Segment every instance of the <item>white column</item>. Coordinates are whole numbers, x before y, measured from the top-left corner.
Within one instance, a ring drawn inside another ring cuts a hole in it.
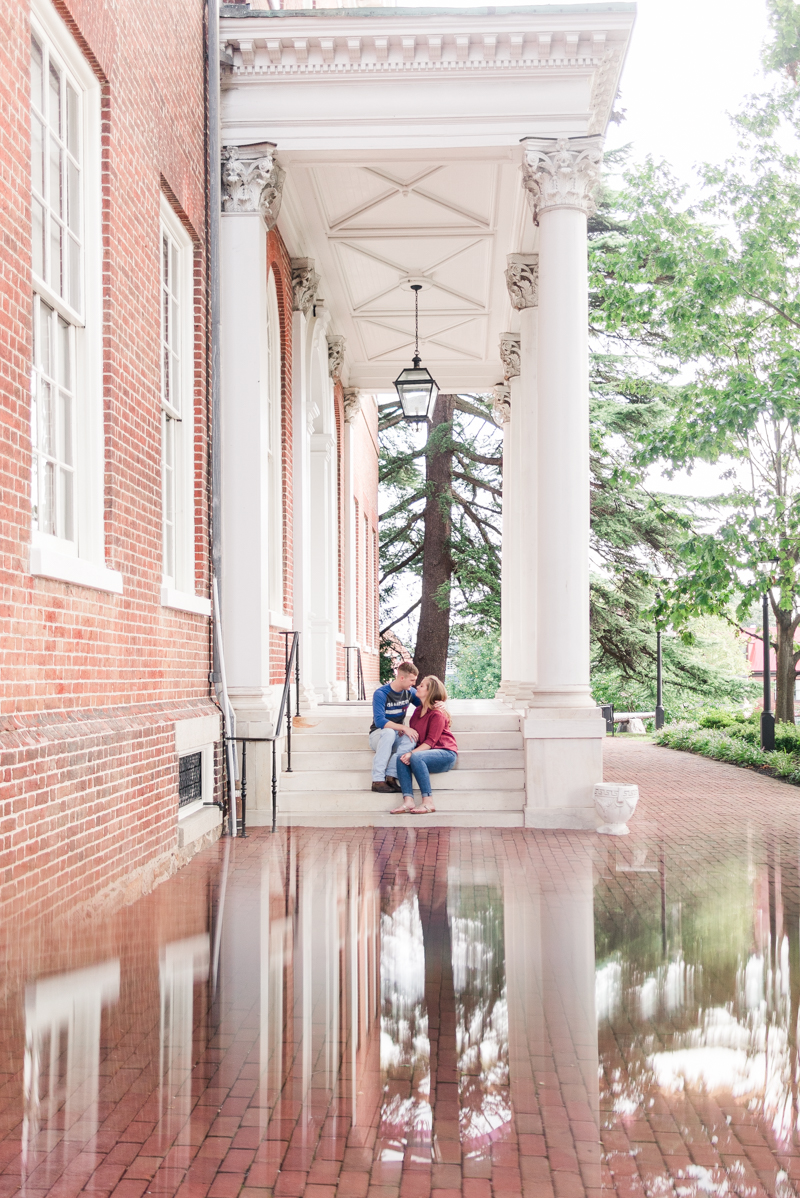
[[[269,384],[267,269],[267,233],[274,225],[280,208],[284,173],[274,158],[274,143],[260,143],[243,147],[227,146],[222,153],[221,282],[221,464],[222,542],[221,609],[228,689],[237,717],[238,735],[256,738],[271,735],[274,720],[270,687],[270,497],[268,464],[269,426],[268,390]]]
[[[523,334],[523,345],[536,343],[536,428],[530,458],[536,550],[535,578],[530,588],[523,583],[523,621],[534,624],[536,653],[534,684],[524,731],[526,743],[527,826],[595,828],[592,786],[602,778],[602,739],[605,727],[591,696],[589,680],[589,451],[587,221],[602,156],[601,138],[527,139],[524,144],[524,181],[539,228],[538,333]]]
[[[255,737],[272,734],[270,699],[269,483],[267,470],[268,422],[266,355],[267,317],[267,230],[259,211],[224,213],[221,219],[222,524],[223,542],[223,565],[221,581],[221,605],[228,686],[240,735]]]
[[[502,588],[502,681],[498,697],[516,706],[525,706],[531,701],[536,675],[536,624],[530,617],[530,598],[536,587],[536,494],[532,484],[537,433],[536,428],[538,293],[538,254],[515,254],[509,256],[506,278],[512,305],[518,315],[519,330],[516,334],[506,333],[501,339],[501,352],[509,393],[508,420],[504,440]]]
[[[344,634],[346,646],[355,646],[357,634],[356,613],[356,551],[354,489],[354,425],[361,411],[361,397],[356,388],[345,388],[344,395],[343,460],[343,513],[344,527],[343,531],[344,569]],[[351,689],[355,681],[355,657],[353,656],[350,664],[351,674]],[[353,688],[353,696],[358,692]]]

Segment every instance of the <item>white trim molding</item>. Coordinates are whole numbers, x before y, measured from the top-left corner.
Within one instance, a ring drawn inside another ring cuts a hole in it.
[[[211,602],[209,598],[196,595],[177,590],[167,585],[161,585],[161,606],[167,608],[208,617],[211,615]]]
[[[32,575],[53,579],[114,594],[123,594],[123,577],[120,572],[67,553],[41,545],[33,544],[31,548],[30,563],[30,571]]]

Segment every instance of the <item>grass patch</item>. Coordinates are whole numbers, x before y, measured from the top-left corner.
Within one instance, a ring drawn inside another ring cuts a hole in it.
[[[741,767],[750,768],[796,785],[800,785],[800,730],[793,724],[778,724],[775,731],[776,751],[766,752],[760,748],[759,716],[747,717],[728,712],[712,711],[703,714],[695,721],[676,722],[664,728],[654,736],[654,743],[678,750],[691,752]]]

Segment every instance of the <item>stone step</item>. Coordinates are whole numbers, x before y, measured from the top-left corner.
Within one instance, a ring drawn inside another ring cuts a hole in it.
[[[357,827],[382,827],[440,828],[444,827],[509,828],[524,828],[524,817],[522,811],[455,812],[450,813],[437,810],[434,814],[415,816],[393,816],[384,812],[344,812],[334,815],[291,813],[278,813],[277,826],[332,828]],[[271,814],[266,812],[257,812],[255,818],[247,820],[249,827],[271,827]]]
[[[324,796],[334,786],[340,791],[346,793],[371,792],[371,772],[367,770],[300,771],[280,774],[279,786],[281,794],[312,790]],[[524,769],[503,768],[494,770],[458,769],[431,775],[432,789],[438,791],[486,791],[490,782],[492,791],[522,791],[524,787]]]
[[[300,726],[294,725],[298,733],[317,735],[337,733],[368,732],[371,722],[370,713],[362,710],[340,714],[341,709],[335,709],[337,714],[330,714],[324,709],[316,708],[300,715]],[[518,714],[501,712],[453,714],[452,728],[455,735],[468,732],[485,733],[520,732],[520,718]]]
[[[295,728],[292,733],[292,743],[293,755],[308,752],[316,753],[369,751],[368,733],[364,730],[336,733],[318,732]],[[523,739],[520,731],[492,731],[490,732],[460,732],[458,738],[460,757],[467,751],[490,750],[523,750]]]
[[[345,751],[331,752],[298,751],[293,744],[292,761],[292,772],[324,771],[328,773],[342,771],[371,771],[373,760],[372,751]],[[499,768],[524,769],[524,754],[522,749],[494,750],[460,750],[455,770],[494,770]],[[289,755],[283,754],[283,770],[287,767]]]
[[[294,793],[283,791],[278,795],[278,812],[284,815],[300,813],[326,815],[348,812],[367,812],[388,814],[391,807],[399,805],[402,797],[366,791],[330,790],[324,792],[305,790]],[[495,790],[483,789],[479,791],[436,791],[432,799],[437,809],[447,813],[467,812],[490,813],[511,811],[522,812],[524,804],[524,792],[517,790]],[[248,809],[248,823],[266,816],[271,817],[271,809]]]

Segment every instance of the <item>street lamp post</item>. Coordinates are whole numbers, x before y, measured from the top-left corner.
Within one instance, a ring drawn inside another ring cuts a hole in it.
[[[765,591],[762,596],[763,673],[763,710],[761,716],[761,749],[767,751],[775,750],[775,721],[772,708],[769,629],[769,616],[768,595]]]
[[[655,729],[659,730],[664,727],[664,715],[662,685],[662,634],[659,626],[657,626],[657,667],[656,690]],[[661,598],[661,593],[657,591],[656,596],[659,601]]]

